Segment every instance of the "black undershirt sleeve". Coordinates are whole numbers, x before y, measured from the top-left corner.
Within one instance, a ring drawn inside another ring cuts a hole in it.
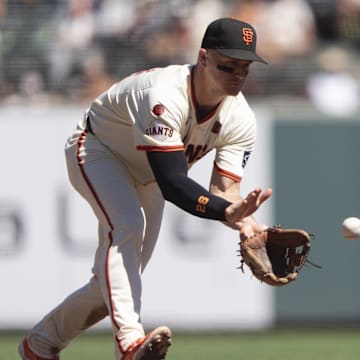
[[[225,210],[231,203],[222,198],[212,194],[192,179],[188,177],[187,172],[188,172],[186,158],[183,151],[176,151],[172,152],[147,152],[147,157],[158,184],[165,199],[171,202],[182,209],[196,216],[223,221],[225,221]]]

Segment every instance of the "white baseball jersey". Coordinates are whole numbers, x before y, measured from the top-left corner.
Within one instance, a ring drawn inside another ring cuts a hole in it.
[[[192,80],[192,65],[173,65],[163,68],[156,68],[134,74],[113,85],[110,89],[99,96],[92,104],[86,113],[90,119],[92,129],[98,139],[122,159],[134,177],[142,184],[154,181],[154,177],[146,156],[145,151],[169,151],[184,150],[186,155],[189,167],[211,150],[216,148],[215,165],[220,173],[237,181],[241,179],[247,159],[253,148],[256,136],[256,123],[254,115],[241,92],[236,96],[227,96],[218,106],[215,110],[204,118],[198,118],[196,111],[196,102],[193,95]]]

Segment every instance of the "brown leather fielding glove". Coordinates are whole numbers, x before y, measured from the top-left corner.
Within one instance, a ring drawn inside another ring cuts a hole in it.
[[[306,261],[310,251],[310,240],[312,236],[306,231],[299,229],[289,229],[278,227],[270,227],[265,230],[254,235],[240,242],[241,270],[245,263],[250,269],[255,277],[261,281],[273,286],[280,286],[285,285],[297,279],[297,276]]]

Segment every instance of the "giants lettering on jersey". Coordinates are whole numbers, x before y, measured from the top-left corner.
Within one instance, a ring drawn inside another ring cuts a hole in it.
[[[150,127],[145,129],[145,131],[146,135],[153,136],[155,135],[158,136],[172,137],[173,133],[173,129],[169,128],[170,127],[161,126],[157,125],[157,126]]]

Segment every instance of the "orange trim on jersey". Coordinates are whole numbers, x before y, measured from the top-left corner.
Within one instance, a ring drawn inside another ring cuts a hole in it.
[[[168,152],[184,150],[184,145],[170,146],[159,146],[143,145],[139,145],[135,148],[137,148],[137,150],[154,151],[159,151]]]
[[[119,330],[120,328],[116,321],[114,313],[114,305],[112,299],[113,298],[111,289],[109,271],[109,255],[113,240],[112,231],[113,233],[114,228],[109,215],[106,210],[98,195],[86,173],[84,167],[84,162],[81,158],[81,151],[84,146],[84,143],[88,134],[87,130],[84,130],[81,135],[78,141],[77,146],[77,159],[80,171],[84,179],[95,199],[97,203],[104,215],[109,225],[110,229],[108,234],[109,240],[109,244],[107,249],[106,260],[106,281],[108,293],[110,310],[110,316],[111,320],[115,327]],[[116,337],[120,350],[120,351],[125,352],[119,340]]]
[[[194,71],[195,67],[192,67],[190,75],[190,96],[193,106],[195,110],[197,123],[199,124],[203,123],[207,121],[214,116],[217,111],[219,106],[220,106],[221,102],[218,104],[216,106],[210,113],[205,116],[201,118],[199,114],[199,106],[195,96],[194,83]]]
[[[220,174],[235,181],[236,182],[240,182],[242,178],[241,176],[235,174],[221,168],[217,165],[215,161],[214,162],[214,167],[217,171]]]

